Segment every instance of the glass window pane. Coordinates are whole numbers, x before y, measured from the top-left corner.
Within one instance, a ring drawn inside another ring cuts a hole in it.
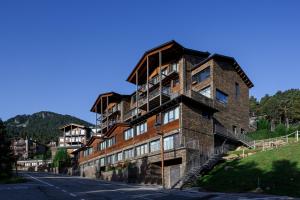
[[[179,108],[178,106],[175,110],[175,119],[179,119]]]

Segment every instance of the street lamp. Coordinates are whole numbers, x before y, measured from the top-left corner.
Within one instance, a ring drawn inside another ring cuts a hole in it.
[[[164,146],[163,135],[163,131],[161,129],[161,114],[159,118],[156,122],[154,126],[155,126],[156,132],[159,136],[160,134],[160,143],[161,159],[161,174],[162,187],[165,188],[164,183]]]

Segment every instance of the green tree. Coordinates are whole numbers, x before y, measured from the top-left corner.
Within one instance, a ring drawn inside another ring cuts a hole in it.
[[[249,100],[250,116],[257,115],[258,111],[259,102],[257,100],[254,96],[251,96]]]
[[[64,148],[60,148],[56,153],[54,158],[53,161],[54,167],[66,167],[70,166],[71,162],[71,159],[66,149]]]
[[[8,178],[12,176],[12,165],[14,161],[12,152],[10,149],[10,142],[8,138],[7,137],[6,129],[1,119],[0,120],[0,179],[4,179]]]

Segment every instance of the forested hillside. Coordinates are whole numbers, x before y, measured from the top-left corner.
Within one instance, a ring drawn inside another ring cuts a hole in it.
[[[70,123],[75,123],[84,125],[89,127],[93,125],[85,121],[69,115],[63,115],[52,112],[41,111],[41,112],[35,113],[31,115],[18,115],[5,121],[5,124],[7,128],[8,135],[11,137],[16,136],[25,137],[27,136],[37,140],[42,143],[46,143],[52,140],[56,141],[61,133],[58,128],[63,125]]]
[[[268,120],[273,120],[275,124],[284,124],[288,125],[291,123],[296,123],[300,122],[300,89],[291,89],[283,92],[279,91],[272,96],[266,95],[259,101],[252,96],[250,99],[250,115],[261,116],[265,116]]]

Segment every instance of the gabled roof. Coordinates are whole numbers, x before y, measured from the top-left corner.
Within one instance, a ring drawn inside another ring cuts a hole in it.
[[[96,139],[100,139],[103,137],[97,136],[92,136],[87,142],[85,146],[87,146],[91,145],[94,140]]]
[[[100,94],[97,98],[90,110],[92,112],[96,112],[96,107],[100,101],[100,100],[102,97],[106,97],[106,96],[111,98],[112,96],[113,98],[112,102],[118,99],[119,100],[123,99],[121,98],[126,98],[131,96],[129,95],[120,94],[112,91],[110,92],[108,92]],[[100,113],[100,110],[98,110],[97,113]]]
[[[118,123],[114,124],[104,135],[103,138],[107,138],[108,137],[113,133],[116,128],[121,126],[122,127],[130,127],[130,125],[126,123]]]
[[[128,82],[133,82],[134,72],[139,69],[146,60],[147,56],[149,56],[157,53],[160,51],[172,48],[176,48],[184,53],[201,55],[204,56],[209,56],[210,54],[209,52],[205,52],[189,49],[184,47],[180,44],[174,40],[171,40],[171,41],[164,43],[158,46],[148,50],[144,53],[134,68],[130,74],[127,79]]]
[[[212,54],[214,55],[210,55],[210,56],[199,63],[195,65],[194,64],[194,68],[199,66],[207,62],[212,59],[220,60],[224,60],[230,62],[232,65],[233,63],[234,68],[236,71],[240,76],[244,82],[248,87],[249,88],[251,88],[255,85],[252,82],[240,66],[235,59],[235,58],[219,54]]]
[[[67,124],[58,128],[61,130],[66,129],[71,127],[72,125],[72,127],[87,128],[86,126],[77,124],[75,123],[71,123]]]

